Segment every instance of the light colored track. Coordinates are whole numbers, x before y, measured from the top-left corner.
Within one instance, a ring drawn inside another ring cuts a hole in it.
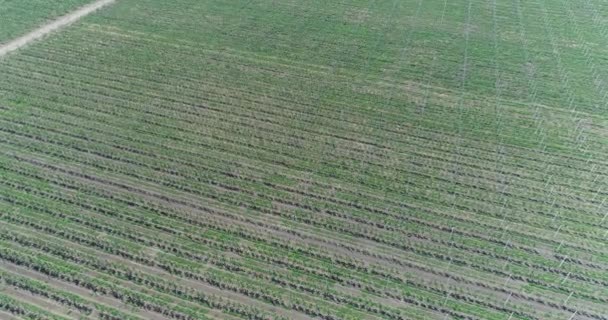
[[[18,49],[56,30],[66,26],[97,10],[102,7],[115,2],[115,0],[97,0],[76,10],[58,18],[36,29],[5,44],[0,46],[0,57],[2,57],[9,53]]]

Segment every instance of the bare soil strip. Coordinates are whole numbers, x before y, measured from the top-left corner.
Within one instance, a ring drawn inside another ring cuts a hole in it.
[[[16,50],[56,30],[66,26],[99,9],[116,1],[114,0],[97,0],[97,1],[82,7],[72,12],[58,18],[32,31],[5,44],[0,47],[0,58],[11,52]]]

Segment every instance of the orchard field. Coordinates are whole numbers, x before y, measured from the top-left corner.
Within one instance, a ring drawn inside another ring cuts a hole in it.
[[[114,4],[0,59],[0,319],[561,319],[608,319],[608,3],[600,0],[346,0],[340,1],[296,0],[117,0]]]

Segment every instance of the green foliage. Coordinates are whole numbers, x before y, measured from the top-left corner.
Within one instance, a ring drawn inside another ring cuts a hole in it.
[[[24,34],[53,19],[90,2],[87,0],[3,0],[0,6],[0,17],[3,17],[0,21],[0,44]]]
[[[115,4],[0,61],[0,277],[7,288],[22,288],[64,307],[82,305],[82,313],[98,313],[107,319],[169,318],[180,319],[228,318],[417,319],[568,319],[573,313],[600,320],[606,312],[608,288],[606,236],[608,119],[605,110],[607,96],[605,6],[596,0],[586,1],[323,1],[119,0]],[[61,282],[79,288],[77,293],[61,287]],[[5,294],[0,302],[20,300]]]

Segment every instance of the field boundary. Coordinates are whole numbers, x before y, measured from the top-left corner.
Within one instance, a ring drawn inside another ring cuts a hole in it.
[[[97,0],[49,22],[28,33],[10,41],[5,44],[0,46],[0,58],[13,51],[17,50],[26,45],[50,33],[68,25],[82,18],[99,9],[116,1],[117,0]]]

